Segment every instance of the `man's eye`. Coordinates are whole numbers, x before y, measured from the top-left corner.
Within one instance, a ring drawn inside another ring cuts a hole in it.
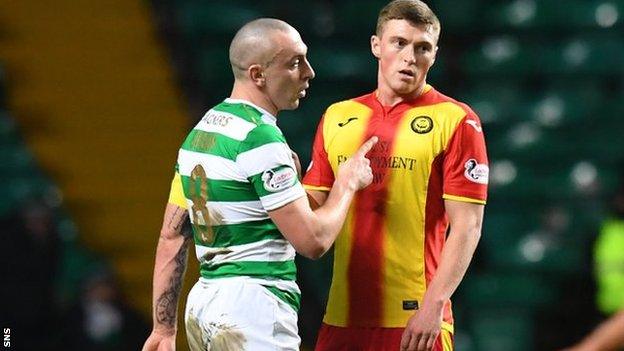
[[[295,61],[290,65],[293,67],[298,67],[300,62],[301,61],[297,60]]]

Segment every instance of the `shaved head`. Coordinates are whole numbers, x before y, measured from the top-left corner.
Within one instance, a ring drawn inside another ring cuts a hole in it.
[[[287,33],[291,31],[299,34],[296,30],[286,22],[277,19],[267,18],[260,18],[246,24],[237,32],[230,45],[229,52],[229,58],[235,78],[238,79],[243,77],[250,65],[257,64],[268,66],[279,52],[279,45],[275,44],[275,32],[283,32]]]

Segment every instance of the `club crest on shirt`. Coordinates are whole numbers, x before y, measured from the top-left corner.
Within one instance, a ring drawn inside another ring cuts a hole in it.
[[[431,118],[427,116],[418,116],[413,119],[411,123],[411,127],[413,131],[419,134],[425,134],[430,132],[433,128],[433,122]]]
[[[276,192],[288,188],[293,185],[297,177],[296,171],[289,166],[281,166],[276,168],[264,171],[261,177],[265,190],[272,192]]]
[[[473,182],[480,184],[488,184],[489,176],[489,169],[488,165],[484,164],[480,164],[474,159],[469,159],[464,163],[465,170],[464,174],[467,179]]]

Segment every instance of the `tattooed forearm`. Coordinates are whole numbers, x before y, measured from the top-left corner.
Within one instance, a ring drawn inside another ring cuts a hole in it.
[[[190,238],[186,237],[174,259],[175,267],[166,289],[157,300],[155,309],[157,322],[168,328],[174,328],[176,323],[177,309],[178,300],[182,284],[182,279],[186,267],[187,255]]]
[[[188,216],[188,212],[184,209],[177,207],[176,207],[173,213],[168,219],[167,227],[174,230],[178,230],[181,228]]]

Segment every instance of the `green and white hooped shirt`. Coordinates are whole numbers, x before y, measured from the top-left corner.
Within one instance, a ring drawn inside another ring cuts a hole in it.
[[[210,279],[229,277],[249,277],[263,285],[298,311],[300,299],[300,292],[296,284],[295,250],[283,236],[266,213],[306,195],[299,181],[291,152],[281,131],[276,125],[276,118],[261,108],[243,100],[227,99],[208,111],[186,138],[179,152],[176,169],[169,202],[188,209],[193,231],[197,257],[200,263],[201,278]]]

